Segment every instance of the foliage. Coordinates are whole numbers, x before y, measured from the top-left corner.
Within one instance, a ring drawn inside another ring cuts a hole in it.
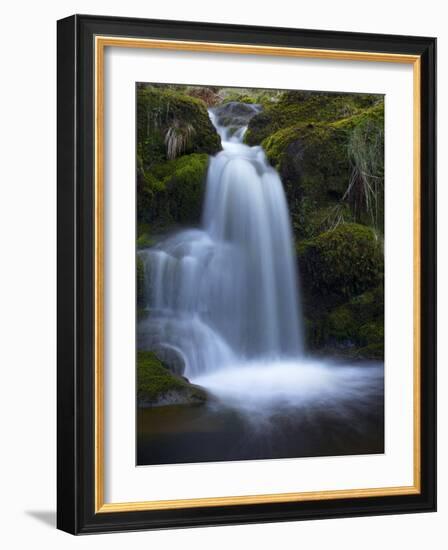
[[[165,133],[166,156],[170,160],[174,159],[187,150],[191,143],[195,132],[195,128],[191,124],[179,121],[180,120],[175,119]]]
[[[302,239],[308,239],[316,236],[323,232],[335,230],[341,224],[352,223],[354,219],[352,212],[348,204],[340,202],[329,203],[327,206],[318,206],[315,201],[310,201],[306,196],[301,202],[301,209],[298,216],[296,213],[293,218],[293,224],[294,232]]]
[[[352,164],[352,171],[347,189],[343,198],[349,202],[357,220],[361,220],[364,212],[367,216],[367,220],[377,229],[383,231],[384,205],[384,119],[370,117],[362,120],[354,127],[350,136],[348,147],[348,154]]]

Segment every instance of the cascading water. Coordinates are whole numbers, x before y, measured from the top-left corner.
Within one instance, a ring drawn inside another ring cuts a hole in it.
[[[185,363],[185,376],[193,379],[222,369],[260,361],[290,360],[304,355],[297,285],[297,277],[288,209],[279,174],[268,164],[262,147],[250,147],[242,143],[249,119],[260,111],[258,106],[239,103],[229,103],[209,111],[212,122],[221,136],[223,150],[210,160],[201,228],[180,231],[152,248],[139,252],[145,266],[145,290],[147,307],[150,311],[148,318],[139,324],[139,345],[147,349],[168,348],[180,355]]]
[[[139,253],[144,264],[146,315],[138,321],[138,347],[144,350],[152,350],[176,372],[206,389],[209,399],[204,407],[159,407],[139,409],[140,429],[137,464],[148,464],[369,453],[384,451],[383,418],[383,364],[370,362],[351,363],[304,356],[295,256],[287,205],[279,175],[267,162],[263,149],[242,144],[248,121],[260,110],[256,105],[230,103],[210,110],[210,117],[221,138],[223,150],[209,160],[201,228],[181,230]],[[159,426],[155,432],[145,426]]]

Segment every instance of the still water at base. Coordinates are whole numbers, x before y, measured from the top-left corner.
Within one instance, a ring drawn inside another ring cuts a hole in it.
[[[316,360],[303,360],[299,369],[294,361],[281,363],[267,361],[242,368],[238,366],[216,373],[199,377],[193,381],[207,389],[212,398],[206,405],[169,406],[137,409],[137,465],[215,461],[349,455],[354,454],[376,454],[384,452],[384,430],[383,363],[361,362],[352,365]]]

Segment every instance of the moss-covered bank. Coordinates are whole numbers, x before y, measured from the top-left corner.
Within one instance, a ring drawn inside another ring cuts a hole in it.
[[[139,246],[146,246],[151,243],[150,232],[157,232],[171,225],[197,225],[200,220],[208,161],[208,155],[194,153],[160,163],[154,165],[150,171],[144,173],[139,181],[138,190],[138,218],[140,222],[138,228]]]
[[[360,352],[363,357],[380,357],[383,347],[383,275],[384,263],[382,243],[372,228],[354,223],[339,225],[336,229],[325,232],[312,239],[300,242],[297,248],[298,262],[301,277],[304,314],[306,322],[307,341],[311,349],[334,348],[340,353],[355,355]]]
[[[342,221],[348,222],[353,221],[376,226],[381,232],[383,225],[383,180],[384,176],[383,145],[384,108],[382,102],[352,116],[334,121],[296,122],[269,135],[261,142],[271,163],[280,173],[288,198],[294,230],[298,238],[310,238]]]
[[[262,144],[263,140],[280,130],[289,127],[295,123],[331,122],[353,116],[375,105],[379,100],[379,95],[333,93],[302,91],[285,91],[276,102],[266,103],[262,112],[251,121],[244,141],[250,145]]]
[[[221,150],[220,139],[209,118],[206,104],[200,99],[175,90],[171,88],[142,84],[137,87],[137,208],[139,245],[145,245],[149,242],[153,233],[164,229],[171,225],[199,224],[204,184],[209,156]]]
[[[137,87],[137,154],[145,170],[156,164],[183,154],[196,153],[215,154],[221,147],[219,138],[208,116],[206,105],[202,100],[168,89],[144,84]]]
[[[201,388],[191,384],[184,378],[173,374],[164,365],[153,352],[147,351],[139,351],[137,354],[137,399],[139,407],[153,407],[167,405],[180,405],[184,404],[195,405],[199,405],[205,403],[207,399],[207,393]]]
[[[384,293],[381,285],[352,299],[347,303],[332,310],[323,324],[323,339],[326,346],[347,352],[357,358],[375,358],[382,359],[384,354]]]

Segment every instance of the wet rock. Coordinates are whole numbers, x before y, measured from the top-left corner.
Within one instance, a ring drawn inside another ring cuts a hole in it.
[[[172,374],[183,377],[185,370],[185,363],[184,359],[179,351],[174,348],[166,346],[157,346],[153,351],[157,358],[162,362],[165,367],[169,369]],[[185,377],[184,379],[188,381]]]
[[[159,360],[155,353],[147,351],[139,351],[137,355],[137,399],[139,407],[156,407],[170,405],[201,405],[207,402],[208,396],[204,389],[198,386],[191,384],[183,377],[175,375]]]

